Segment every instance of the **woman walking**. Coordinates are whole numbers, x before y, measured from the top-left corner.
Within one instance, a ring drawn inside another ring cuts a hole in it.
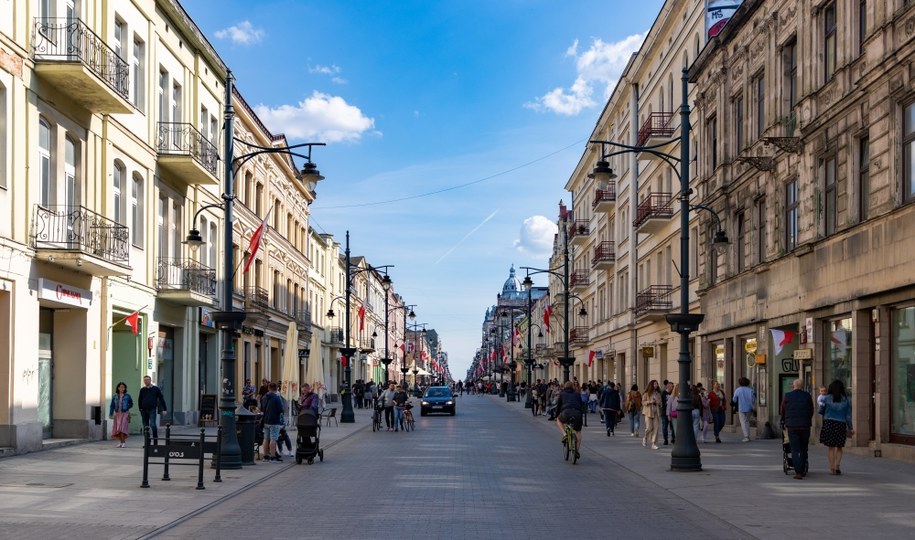
[[[844,384],[841,380],[835,380],[828,386],[828,393],[819,409],[824,418],[820,436],[820,443],[828,447],[828,459],[831,475],[841,475],[840,468],[846,439],[852,436],[854,432],[852,425],[852,412],[850,398],[846,395]]]
[[[126,440],[129,434],[130,415],[129,411],[133,406],[133,401],[131,397],[127,392],[127,385],[123,382],[119,382],[116,387],[116,392],[112,397],[109,408],[109,418],[113,419],[111,436],[118,439],[119,443],[117,447],[123,449],[126,445]]]
[[[716,379],[711,382],[711,390],[708,394],[709,404],[714,425],[714,434],[716,443],[721,443],[720,434],[726,420],[726,415],[725,408],[727,401],[726,396],[720,384]]]
[[[642,408],[641,397],[637,384],[633,384],[626,396],[625,403],[626,410],[630,421],[631,436],[636,438],[639,434],[640,413]]]
[[[671,444],[675,444],[676,440],[676,429],[678,414],[677,405],[678,407],[679,389],[679,384],[674,384],[672,394],[668,397],[667,408],[667,412],[670,422]]]
[[[661,397],[659,384],[657,380],[651,380],[642,396],[642,412],[645,419],[645,429],[643,441],[643,446],[647,446],[650,441],[652,450],[658,450],[657,442],[660,414]]]

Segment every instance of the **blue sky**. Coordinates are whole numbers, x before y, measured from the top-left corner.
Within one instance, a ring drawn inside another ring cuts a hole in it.
[[[482,317],[496,299],[512,265],[545,267],[550,253],[560,199],[570,201],[563,188],[578,161],[606,99],[632,52],[637,49],[664,2],[517,0],[412,1],[183,0],[185,8],[236,75],[236,85],[272,133],[285,133],[291,142],[326,142],[328,146],[314,150],[313,158],[327,180],[320,183],[310,222],[317,230],[334,234],[342,242],[349,229],[351,251],[377,266],[390,265],[395,290],[416,306],[417,320],[439,331],[454,377],[462,379],[480,342]],[[546,285],[542,274],[534,283]]]

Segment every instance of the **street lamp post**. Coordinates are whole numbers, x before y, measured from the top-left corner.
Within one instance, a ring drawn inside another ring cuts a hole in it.
[[[389,341],[389,313],[397,310],[403,310],[404,314],[404,329],[405,331],[407,318],[414,320],[416,316],[413,310],[417,305],[403,305],[388,309],[388,299],[386,294],[385,303],[385,356],[382,360],[385,366],[385,385],[389,383],[388,366],[393,360],[389,353],[388,347]],[[406,356],[404,352],[404,361]]]
[[[688,100],[688,68],[684,67],[682,73],[682,101],[680,111],[681,122],[680,131],[680,157],[658,150],[672,141],[646,146],[635,146],[601,140],[588,141],[620,149],[608,154],[603,153],[592,174],[595,179],[610,179],[615,177],[604,158],[625,153],[648,153],[660,158],[674,169],[680,180],[679,196],[681,205],[680,236],[680,313],[665,316],[673,332],[680,334],[680,346],[678,360],[680,393],[677,400],[677,440],[671,453],[671,471],[701,471],[700,453],[692,427],[690,380],[692,361],[689,349],[689,334],[696,331],[704,318],[703,313],[689,313],[689,217],[691,208],[705,210],[713,215],[717,228],[713,241],[715,247],[720,250],[727,246],[728,240],[721,227],[720,217],[710,207],[701,204],[690,205],[689,198],[692,193],[689,183],[689,138],[691,127],[689,116],[690,112]],[[675,165],[677,161],[681,165],[678,173]]]
[[[324,146],[326,143],[306,143],[284,147],[263,147],[237,140],[254,151],[234,158],[234,109],[232,102],[234,76],[228,70],[225,82],[224,186],[221,205],[207,205],[203,209],[222,206],[224,213],[223,241],[224,245],[222,311],[213,313],[213,319],[222,336],[221,369],[220,425],[222,432],[220,466],[226,469],[238,469],[242,466],[240,446],[237,439],[235,416],[236,405],[235,398],[236,386],[235,367],[237,358],[234,343],[235,333],[240,330],[247,314],[243,311],[235,311],[233,306],[234,246],[233,240],[234,180],[235,169],[253,157],[264,154],[276,153],[305,158],[306,162],[302,170],[297,176],[311,191],[317,182],[323,179],[316,167],[311,161],[311,150],[313,146]],[[202,243],[202,237],[195,227],[198,210],[186,241],[191,250],[196,250]],[[308,146],[308,155],[303,155],[292,150]]]

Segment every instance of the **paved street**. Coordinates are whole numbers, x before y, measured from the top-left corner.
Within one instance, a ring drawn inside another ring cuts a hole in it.
[[[903,538],[915,535],[911,503],[915,487],[915,466],[890,460],[846,456],[841,477],[827,475],[824,451],[814,448],[810,476],[801,482],[783,474],[780,440],[741,442],[733,433],[725,433],[724,444],[702,444],[703,472],[669,473],[669,446],[655,452],[642,447],[639,439],[629,437],[624,423],[621,435],[608,439],[592,414],[581,461],[575,466],[562,460],[558,431],[542,417],[534,419],[521,403],[509,403],[492,396],[465,396],[458,400],[458,416],[417,417],[418,430],[413,433],[372,433],[367,411],[357,411],[357,423],[324,428],[325,462],[307,466],[288,461],[225,472],[223,484],[214,484],[208,469],[205,491],[195,491],[192,469],[172,470],[173,482],[162,482],[153,474],[150,489],[139,489],[139,448],[116,449],[108,442],[79,445],[0,460],[0,538],[423,538],[529,538],[626,536],[644,538],[672,535],[688,538],[870,537],[876,534]]]

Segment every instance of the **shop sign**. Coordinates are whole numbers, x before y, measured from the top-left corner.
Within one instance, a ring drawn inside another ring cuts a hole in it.
[[[812,360],[813,354],[813,350],[808,348],[809,349],[798,349],[793,352],[793,360]]]
[[[87,309],[91,307],[93,299],[93,295],[92,291],[68,285],[47,279],[38,278],[38,299],[52,301],[57,303],[80,308]]]
[[[645,358],[649,358],[654,356],[654,348],[651,346],[646,346],[642,348],[642,353]]]
[[[754,337],[745,341],[744,348],[747,353],[755,353],[757,350],[757,341]]]
[[[212,328],[216,328],[216,323],[213,318],[212,314],[214,310],[209,308],[203,307],[199,307],[200,312],[199,315],[200,325],[205,327]]]

